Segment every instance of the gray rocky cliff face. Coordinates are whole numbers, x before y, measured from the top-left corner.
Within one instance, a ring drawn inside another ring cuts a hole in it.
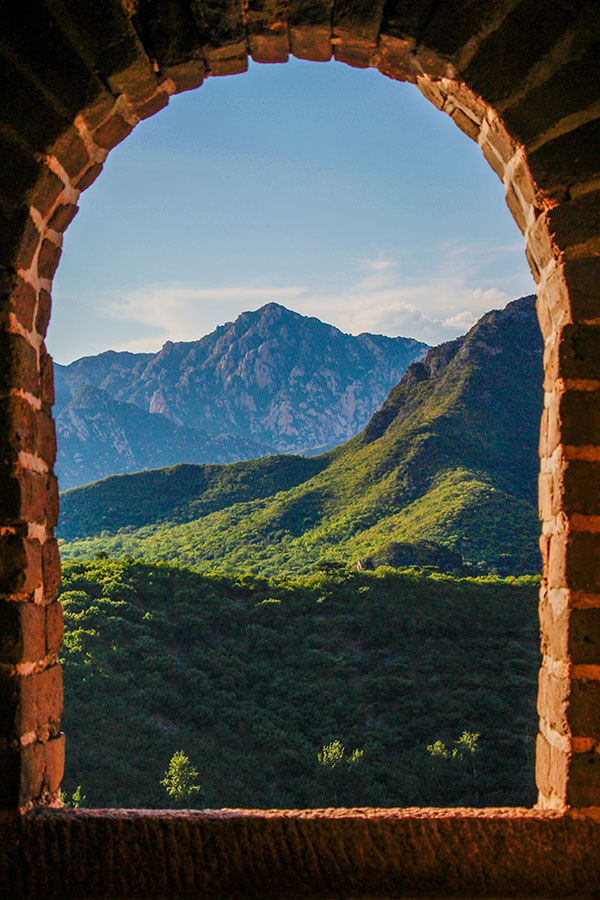
[[[102,391],[104,412],[109,400],[120,405],[110,409],[110,422],[102,431],[103,462],[96,477],[132,470],[147,453],[131,452],[127,468],[121,468],[126,456],[122,445],[136,443],[135,429],[149,427],[149,422],[128,425],[130,438],[115,440],[120,427],[114,423],[124,415],[123,403],[162,421],[163,434],[154,448],[160,457],[162,441],[181,445],[183,429],[197,434],[202,451],[191,451],[187,435],[184,457],[173,462],[232,461],[266,453],[313,452],[339,444],[360,431],[411,363],[421,358],[428,348],[414,339],[369,334],[349,335],[317,319],[301,316],[273,302],[254,312],[247,312],[195,342],[167,342],[157,354],[105,353],[81,359],[66,367],[56,366],[59,449],[58,471],[64,487],[84,483],[83,470],[78,477],[74,457],[98,455],[98,439],[82,426],[95,406],[88,394],[84,416],[78,392],[86,386]],[[115,436],[114,468],[109,460],[110,434]],[[97,425],[103,416],[99,407],[94,420]],[[80,428],[72,427],[76,409]]]

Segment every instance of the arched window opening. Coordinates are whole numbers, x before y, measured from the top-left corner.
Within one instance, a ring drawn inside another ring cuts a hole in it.
[[[63,727],[71,734],[64,788],[68,800],[79,785],[88,806],[158,807],[175,802],[214,807],[532,805],[537,638],[537,581],[538,564],[536,503],[537,425],[542,406],[542,349],[532,297],[495,312],[463,337],[481,316],[530,290],[531,276],[499,183],[473,144],[408,85],[397,85],[375,73],[298,61],[283,70],[254,66],[244,80],[213,80],[140,128],[120,147],[65,240],[66,257],[54,281],[54,322],[47,341],[56,359],[55,380],[59,478],[66,489],[118,473],[182,463],[228,462],[206,445],[206,429],[230,445],[233,459],[258,455],[241,442],[253,438],[266,459],[229,470],[181,467],[63,492],[60,539],[67,633],[63,658],[67,704]],[[182,797],[166,794],[162,775],[184,747],[203,789]],[[380,347],[367,372],[350,336],[332,332],[331,323]],[[363,417],[326,431],[350,396]],[[383,331],[408,337],[402,358],[392,357]],[[444,344],[395,387],[407,364],[422,358],[428,346]],[[334,357],[353,354],[352,374],[336,366]],[[172,437],[185,429],[198,438],[183,448]],[[166,460],[156,422],[169,429]],[[375,395],[376,368],[390,370]],[[412,425],[397,410],[414,404]],[[136,456],[147,431],[150,455]],[[336,382],[337,392],[324,393],[322,379]],[[215,324],[221,329],[194,345]]]

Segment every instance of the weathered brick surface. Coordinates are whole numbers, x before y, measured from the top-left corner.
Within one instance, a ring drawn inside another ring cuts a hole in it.
[[[42,584],[42,549],[40,543],[34,539],[30,539],[24,534],[6,532],[0,536],[0,596],[9,597],[15,594],[32,595],[36,588]]]
[[[87,190],[100,174],[103,167],[101,163],[97,162],[90,165],[81,175],[75,182],[74,186],[81,191]]]
[[[77,213],[78,209],[77,205],[73,203],[64,203],[57,207],[49,221],[49,227],[59,232],[64,232]]]
[[[548,583],[551,588],[559,588],[568,587],[573,590],[585,591],[593,593],[600,593],[600,533],[571,532],[570,534],[553,535],[550,541],[550,547],[548,569]]]
[[[0,301],[0,328],[5,330],[9,324],[11,315],[14,315],[26,331],[32,331],[37,297],[35,289],[22,279],[17,276]]]
[[[548,219],[549,229],[557,246],[561,251],[566,251],[567,257],[580,255],[578,248],[583,244],[590,244],[597,254],[600,243],[600,191],[592,191],[568,202],[562,202],[548,211]],[[586,252],[585,256],[593,255]]]
[[[124,119],[121,115],[116,114],[111,116],[108,120],[97,128],[93,135],[94,140],[97,145],[103,149],[110,150],[124,139],[133,130],[133,126]]]
[[[587,753],[573,753],[569,761],[569,775],[566,790],[566,802],[575,807],[600,807],[600,754],[592,751]]]
[[[547,722],[552,730],[561,735],[569,735],[569,725],[567,717],[567,710],[569,701],[570,681],[567,677],[560,677],[548,671],[543,665],[539,672],[538,712]]]
[[[59,590],[61,577],[60,558],[58,544],[55,539],[50,539],[43,544],[42,551],[42,565],[44,588],[44,603],[49,604],[55,601]]]
[[[61,665],[54,665],[41,672],[25,676],[0,674],[0,735],[12,739],[18,739],[22,736],[47,728],[51,734],[58,734],[63,700]]]
[[[574,678],[571,682],[568,704],[567,717],[570,734],[574,736],[600,738],[600,682],[593,680],[586,680]]]
[[[32,743],[22,749],[11,748],[7,750],[0,750],[0,770],[3,774],[0,784],[0,809],[17,809],[43,795],[57,793],[64,769],[64,759],[65,739],[62,733],[47,741]],[[1,875],[2,884],[6,885],[7,870],[4,866]],[[18,890],[10,896],[19,897]],[[46,891],[42,886],[41,891]]]
[[[533,897],[593,899],[600,883],[600,865],[596,854],[590,851],[600,839],[598,823],[590,819],[574,820],[552,812],[516,810],[340,810],[334,818],[325,811],[253,811],[161,812],[94,810],[39,810],[22,817],[5,815],[0,822],[0,867],[12,897],[62,900],[137,897],[181,897],[258,898],[410,897],[433,898]],[[28,866],[31,850],[35,850],[35,866]]]
[[[16,459],[21,452],[39,456],[51,464],[55,461],[56,453],[56,438],[54,421],[48,413],[34,408],[28,400],[19,395],[0,396],[0,432],[2,439],[0,446],[0,461],[5,465]]]
[[[40,366],[40,376],[41,398],[44,404],[50,407],[54,404],[55,399],[54,388],[54,373],[52,360],[49,354],[45,350],[41,353]]]
[[[15,664],[25,662],[34,662],[44,657],[46,650],[46,614],[44,608],[31,602],[27,603],[0,601],[0,661],[5,664]]]
[[[56,652],[61,648],[64,632],[64,620],[62,603],[55,601],[45,607],[45,649],[46,653]]]
[[[38,275],[42,278],[52,279],[53,278],[61,256],[61,248],[52,241],[48,239],[43,239],[38,259]]]

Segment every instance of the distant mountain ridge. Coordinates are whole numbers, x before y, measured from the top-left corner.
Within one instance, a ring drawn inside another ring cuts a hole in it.
[[[496,569],[502,574],[539,571],[536,486],[539,463],[537,449],[542,400],[542,341],[535,311],[535,298],[530,295],[484,315],[465,336],[429,351],[422,360],[412,364],[359,436],[301,466],[294,457],[282,456],[225,466],[177,467],[111,479],[63,494],[60,532],[65,558],[88,556],[100,549],[112,554],[168,561],[199,570],[222,568],[266,574],[309,572],[322,556],[355,565],[357,559],[395,563],[399,553],[405,564],[410,543],[417,545],[421,559],[429,541],[449,549],[480,570]]]
[[[349,335],[315,318],[303,316],[273,302],[256,311],[245,313],[195,342],[167,342],[158,353],[107,352],[79,359],[67,366],[55,365],[57,431],[60,444],[57,469],[63,489],[117,473],[184,462],[226,462],[279,452],[313,452],[332,447],[359,432],[405,370],[429,348],[415,339],[371,334]]]

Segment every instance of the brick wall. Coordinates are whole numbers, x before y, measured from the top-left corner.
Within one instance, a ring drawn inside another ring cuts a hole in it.
[[[61,609],[56,600],[61,570],[54,533],[58,513],[51,362],[43,343],[49,318],[52,279],[60,259],[63,233],[77,212],[78,196],[100,174],[108,153],[141,120],[163,108],[173,93],[198,87],[205,77],[244,72],[249,55],[258,62],[285,62],[290,54],[313,61],[334,58],[358,67],[374,66],[390,78],[410,81],[474,141],[505,186],[507,204],[524,236],[524,249],[537,285],[540,326],[545,340],[545,406],[541,427],[540,506],[544,568],[540,607],[544,661],[540,676],[537,775],[541,808],[595,814],[600,807],[600,85],[600,6],[595,2],[500,0],[484,4],[469,0],[373,0],[369,3],[346,0],[214,0],[201,4],[193,0],[12,0],[4,5],[0,45],[0,415],[0,808],[15,810],[57,805],[65,749],[60,727],[62,688],[57,656],[62,634]]]

